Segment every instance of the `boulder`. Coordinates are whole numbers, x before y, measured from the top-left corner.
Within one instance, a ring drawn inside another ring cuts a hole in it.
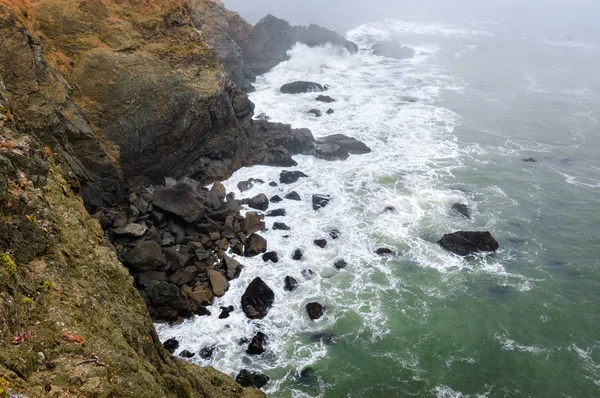
[[[271,116],[270,118],[266,113],[262,112],[254,118],[257,120],[267,121],[271,120]]]
[[[334,99],[329,96],[319,95],[320,96],[316,97],[316,101],[327,103],[335,102],[335,99]]]
[[[226,273],[227,279],[231,280],[235,279],[241,274],[241,270],[245,267],[236,260],[232,258],[225,254],[221,263],[221,267]]]
[[[196,276],[192,273],[190,272],[185,269],[180,269],[175,272],[169,276],[169,281],[173,283],[178,286],[181,286],[185,284],[189,284],[196,280]]]
[[[303,257],[303,253],[301,249],[296,249],[293,254],[292,257],[293,260],[297,260],[297,261],[302,259]]]
[[[242,369],[235,379],[237,383],[244,387],[248,387],[252,386],[259,389],[266,385],[269,381],[269,377],[261,373],[247,370],[246,369]]]
[[[527,158],[522,159],[523,162],[533,163],[537,162],[537,160],[531,157]]]
[[[444,249],[461,256],[465,256],[471,254],[481,252],[493,252],[499,249],[499,244],[489,231],[482,232],[476,231],[460,231],[453,233],[444,235],[437,243]]]
[[[254,209],[264,211],[268,208],[269,204],[269,200],[266,195],[262,193],[248,200],[248,206]]]
[[[286,276],[284,280],[284,290],[288,291],[292,291],[296,289],[298,284],[297,280],[294,278],[290,276]]]
[[[257,255],[261,253],[265,253],[267,250],[267,242],[262,236],[255,234],[251,234],[248,238],[244,247],[244,257],[252,257]]]
[[[234,307],[231,305],[226,307],[222,306],[220,307],[222,311],[221,312],[218,317],[220,319],[224,319],[228,318],[230,313],[234,311]]]
[[[189,184],[181,182],[172,187],[164,187],[156,189],[152,197],[152,205],[162,210],[180,217],[188,223],[196,223],[204,214],[204,202],[195,189]]]
[[[265,350],[264,345],[266,341],[266,336],[263,332],[258,332],[252,339],[246,351],[248,354],[253,355],[259,355],[263,354]]]
[[[304,172],[296,171],[289,171],[285,170],[280,173],[280,183],[285,184],[291,184],[296,182],[301,178],[305,178],[309,176],[303,173]]]
[[[241,181],[237,184],[237,188],[241,191],[239,192],[244,192],[249,190],[253,188],[254,186],[253,182],[249,181]]]
[[[121,236],[131,238],[139,238],[143,236],[147,232],[148,228],[143,224],[132,223],[121,227],[113,229],[114,235]]]
[[[284,209],[274,209],[276,210],[269,211],[266,215],[266,217],[281,217],[286,216],[286,210]]]
[[[211,270],[209,273],[209,277],[213,293],[217,297],[222,297],[229,288],[229,283],[225,277],[219,272],[215,270]]]
[[[352,137],[349,137],[342,134],[334,134],[316,140],[314,144],[314,150],[312,153],[315,157],[327,160],[344,160],[348,158],[350,154],[358,155],[363,154],[370,153],[371,149],[364,143]]]
[[[183,317],[189,316],[193,313],[197,306],[183,296],[179,287],[172,283],[166,282],[157,282],[145,290],[153,311],[151,312],[156,320],[164,320],[171,321]]]
[[[284,196],[285,199],[297,201],[301,201],[301,198],[299,194],[295,191],[292,191],[290,192]]]
[[[328,205],[329,201],[331,200],[331,196],[328,195],[314,194],[312,196],[312,206],[314,210],[317,210],[324,207]]]
[[[249,235],[253,234],[260,231],[264,230],[265,224],[263,221],[264,215],[253,212],[247,212],[241,226],[244,234]]]
[[[319,247],[321,248],[325,248],[327,245],[327,240],[325,239],[316,239],[315,241],[314,239],[314,244]]]
[[[462,203],[453,203],[451,207],[454,212],[463,217],[466,218],[470,219],[471,218],[470,214],[470,211],[467,205]]]
[[[140,288],[144,289],[149,287],[156,283],[168,280],[165,272],[152,271],[148,271],[140,274],[137,279],[137,284]]]
[[[312,109],[307,113],[310,113],[314,115],[316,117],[320,117],[322,116],[322,112],[320,110],[316,109]]]
[[[339,270],[339,269],[343,269],[347,267],[348,264],[347,263],[344,259],[340,259],[334,262],[334,267]]]
[[[278,263],[278,261],[279,261],[277,252],[273,251],[272,251],[264,254],[263,254],[262,258],[264,262],[270,261],[274,263]]]
[[[379,248],[375,250],[375,253],[378,255],[394,254],[393,250],[383,247],[385,248]]]
[[[204,287],[200,284],[196,284],[196,285],[191,291],[187,292],[187,297],[191,300],[198,305],[204,306],[212,304],[214,296],[212,289]],[[207,314],[205,315],[210,315],[210,311],[206,310]],[[184,285],[182,289],[186,289],[186,285]],[[198,309],[197,308],[196,312],[203,311]]]
[[[409,47],[403,46],[398,42],[394,41],[386,41],[375,44],[372,48],[374,55],[397,59],[404,59],[413,58],[415,55],[415,50]]]
[[[284,200],[280,197],[281,196],[275,195],[274,196],[270,198],[270,202],[273,203],[278,203]]]
[[[162,251],[161,245],[155,241],[139,241],[133,249],[129,251],[125,257],[125,261],[132,267],[139,271],[150,271],[157,270],[163,267],[167,264],[167,260]]]
[[[281,230],[288,231],[292,229],[287,225],[284,223],[279,222],[275,222],[272,229],[275,230]]]
[[[214,352],[217,349],[213,346],[207,346],[209,347],[204,347],[200,350],[199,354],[202,359],[209,359],[213,356]]]
[[[332,109],[330,108],[325,112],[330,115],[334,113],[335,111]]]
[[[322,92],[327,90],[327,86],[319,84],[319,83],[303,81],[298,81],[294,82],[285,84],[280,88],[280,92],[284,94],[297,94],[301,93]]]
[[[220,182],[218,181],[216,182],[215,182],[211,188],[211,192],[215,194],[221,201],[224,201],[226,196],[226,189],[224,185]]]
[[[193,353],[187,350],[184,350],[179,353],[179,355],[180,357],[185,358],[193,358],[195,355],[195,353]]]
[[[267,315],[269,310],[273,304],[275,296],[273,291],[264,282],[261,278],[257,277],[251,282],[242,296],[241,301],[242,310],[249,319],[262,319]]]
[[[276,187],[280,184],[276,183],[278,182],[273,181],[269,182],[269,186],[274,187]]]
[[[173,338],[166,340],[163,344],[163,346],[166,350],[172,354],[174,353],[179,346],[179,341],[174,338]]]
[[[318,319],[322,317],[324,313],[324,308],[320,303],[316,302],[311,302],[306,305],[306,308],[310,319],[314,320]]]

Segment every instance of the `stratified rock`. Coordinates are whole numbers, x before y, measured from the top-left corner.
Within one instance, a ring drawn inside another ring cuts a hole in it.
[[[383,247],[385,248],[379,248],[375,250],[375,253],[378,255],[394,254],[393,250]]]
[[[327,241],[324,239],[316,239],[315,241],[314,239],[314,244],[319,247],[322,248],[326,247],[327,245]]]
[[[265,253],[267,250],[267,242],[262,236],[255,234],[251,234],[248,238],[244,247],[244,257],[252,257],[257,255],[261,253]]]
[[[136,245],[125,257],[125,261],[135,269],[141,271],[153,271],[163,267],[167,264],[167,260],[162,251],[161,245],[155,241],[139,241]]]
[[[290,192],[284,196],[285,199],[297,201],[301,201],[301,198],[299,194],[295,191],[292,191]]]
[[[301,178],[305,178],[309,176],[303,173],[304,172],[296,171],[289,171],[285,170],[280,173],[280,183],[285,184],[291,184],[296,182]]]
[[[411,58],[415,56],[415,50],[409,47],[403,46],[398,42],[392,41],[387,41],[378,43],[372,47],[374,55],[384,56],[385,57],[397,59],[404,59]]]
[[[177,339],[172,338],[167,340],[163,343],[163,346],[166,350],[172,354],[173,354],[178,347],[179,347],[179,343]]]
[[[306,308],[310,319],[314,320],[318,319],[322,317],[324,313],[324,308],[320,303],[316,302],[311,302],[306,305]]]
[[[298,284],[297,280],[294,278],[290,276],[286,276],[284,280],[284,290],[288,291],[292,291],[296,289]]]
[[[241,303],[242,309],[248,318],[253,319],[261,319],[265,317],[273,304],[275,298],[274,293],[264,282],[261,278],[257,277],[250,283],[241,299]]]
[[[331,198],[329,195],[313,194],[312,197],[312,206],[314,210],[317,210],[326,206],[327,206]]]
[[[348,264],[347,263],[344,259],[340,259],[334,262],[334,267],[337,269],[341,269],[346,268]]]
[[[263,354],[265,350],[264,345],[266,341],[266,336],[263,332],[258,332],[252,339],[246,351],[248,354],[253,355],[259,355]]]
[[[454,212],[466,218],[471,218],[470,213],[470,211],[467,205],[462,203],[453,203],[451,207]]]
[[[492,252],[498,250],[499,246],[498,242],[493,237],[489,231],[482,232],[474,231],[460,231],[453,233],[444,235],[437,243],[443,248],[458,255],[464,256],[479,252]]]
[[[320,110],[316,109],[312,109],[307,113],[310,113],[314,115],[316,117],[320,117],[322,116],[322,112]]]
[[[297,260],[297,261],[302,259],[303,257],[303,253],[301,249],[296,249],[293,254],[292,257],[293,260]]]
[[[131,223],[119,228],[116,228],[113,230],[116,235],[133,238],[137,238],[141,237],[145,234],[148,229],[146,225],[134,223]]]
[[[210,282],[212,287],[213,293],[217,297],[222,297],[229,288],[229,283],[225,277],[219,272],[212,269],[209,273]]]
[[[270,261],[274,263],[278,263],[278,261],[279,261],[277,252],[273,251],[272,252],[268,252],[264,254],[263,254],[262,258],[264,262]]]
[[[248,200],[248,206],[254,209],[264,211],[268,208],[269,204],[269,200],[265,194],[260,194]]]
[[[242,369],[236,378],[236,382],[243,387],[248,387],[252,386],[259,389],[266,385],[269,381],[269,377],[261,373]]]
[[[319,95],[320,96],[316,97],[316,101],[325,102],[323,103],[328,103],[335,102],[335,99],[334,99],[329,96]]]
[[[288,94],[294,94],[316,92],[322,92],[327,90],[327,86],[319,84],[319,83],[303,81],[296,81],[296,82],[284,84],[280,89],[281,93]]]
[[[266,217],[281,217],[286,216],[286,210],[284,209],[274,209],[276,210],[269,211],[266,215]]]
[[[281,230],[288,231],[292,229],[287,225],[284,223],[279,222],[275,222],[273,225],[273,230]]]
[[[180,217],[189,223],[193,223],[199,221],[204,214],[204,203],[195,190],[189,184],[179,183],[172,187],[164,187],[156,189],[152,197],[153,205],[163,210]]]

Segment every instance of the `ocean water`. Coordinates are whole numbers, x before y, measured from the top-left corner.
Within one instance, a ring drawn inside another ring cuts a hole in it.
[[[274,397],[600,397],[600,115],[600,80],[594,67],[600,60],[599,43],[592,39],[507,31],[506,26],[492,20],[447,23],[430,18],[381,18],[347,26],[344,33],[362,49],[353,55],[334,47],[309,48],[300,44],[289,50],[291,58],[258,79],[251,100],[274,121],[310,128],[316,137],[342,133],[365,142],[373,152],[334,162],[297,155],[298,169],[310,176],[290,185],[269,186],[283,169],[258,166],[237,171],[224,185],[241,199],[263,193],[270,197],[297,191],[303,200],[271,204],[269,209],[286,208],[286,217],[266,218],[268,247],[279,253],[280,263],[264,263],[260,257],[237,259],[246,266],[227,294],[213,304],[211,317],[196,317],[176,326],[156,325],[161,339],[176,337],[183,348],[195,352],[206,346],[216,347],[213,359],[191,358],[191,362],[236,375],[242,367],[263,372],[271,378],[264,391]],[[490,230],[502,247],[496,254],[467,258],[455,256],[434,244],[443,234],[459,230]],[[249,321],[240,309],[240,298],[249,282],[259,275],[275,292],[275,304],[265,319]],[[317,94],[280,95],[279,86],[295,80],[308,80],[330,85],[327,94],[337,100],[329,105],[314,101]],[[374,56],[369,49],[375,42],[394,38],[416,49],[416,58],[401,61]],[[252,337],[259,330],[268,336],[265,355],[248,356],[239,340]],[[314,300],[326,305],[325,315],[317,321],[309,320],[304,306]],[[311,194],[327,194],[333,197],[327,208],[312,210]],[[452,203],[467,203],[473,215],[467,220],[452,211]],[[253,177],[266,181],[241,194],[236,184]],[[301,283],[295,292],[285,292],[283,278],[289,274]],[[218,319],[221,305],[234,305],[235,311],[226,319]],[[396,253],[382,257],[373,253],[379,247],[389,247]],[[271,230],[275,221],[286,223],[292,231]],[[337,271],[332,264],[339,259],[347,260],[348,267]],[[297,247],[305,252],[301,262],[290,258]],[[322,250],[312,242],[325,237],[329,244]],[[318,119],[307,112],[314,107],[324,112]],[[329,234],[333,229],[341,232],[335,241]],[[522,162],[531,156],[538,162]]]

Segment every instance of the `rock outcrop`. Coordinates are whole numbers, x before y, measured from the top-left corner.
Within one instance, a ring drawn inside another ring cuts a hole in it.
[[[384,56],[385,57],[397,59],[404,59],[413,58],[415,55],[415,50],[409,47],[401,45],[399,42],[391,41],[387,41],[385,42],[381,42],[376,44],[372,47],[374,55]]]

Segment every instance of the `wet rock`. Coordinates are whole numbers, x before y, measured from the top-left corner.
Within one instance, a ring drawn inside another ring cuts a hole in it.
[[[325,239],[317,239],[312,242],[317,246],[321,248],[325,248],[327,245],[327,240]]]
[[[272,119],[265,113],[263,112],[261,113],[254,119],[259,120],[268,121]]]
[[[390,58],[399,59],[404,59],[413,58],[415,55],[415,50],[409,47],[403,46],[399,43],[394,41],[386,41],[375,44],[372,48],[374,55],[382,56]]]
[[[300,373],[298,377],[298,382],[307,385],[313,384],[317,384],[318,383],[318,379],[315,373],[313,368],[309,366],[310,367],[305,367]]]
[[[297,201],[301,201],[301,198],[299,194],[295,191],[292,191],[290,192],[284,196],[285,199]]]
[[[298,285],[298,283],[296,279],[290,276],[286,276],[284,280],[284,290],[288,291],[292,291],[296,289]]]
[[[320,110],[316,109],[312,109],[307,113],[310,113],[314,115],[316,117],[320,117],[322,116],[322,112]]]
[[[313,82],[301,81],[294,82],[285,84],[280,88],[280,92],[284,94],[294,94],[316,92],[322,92],[327,90],[327,87],[328,86]]]
[[[201,316],[210,316],[211,314],[211,312],[204,306],[198,306],[195,312],[196,315]]]
[[[155,241],[139,241],[136,245],[125,257],[125,261],[134,268],[139,271],[151,271],[159,269],[163,267],[167,264],[167,260],[162,251],[161,245]]]
[[[236,278],[241,274],[241,270],[245,267],[236,260],[232,258],[227,255],[224,255],[221,263],[221,267],[226,273],[227,279],[232,280]]]
[[[528,162],[533,163],[537,162],[537,160],[531,157],[527,158],[522,159],[523,162]]]
[[[116,235],[125,237],[134,238],[140,238],[145,234],[148,229],[144,224],[131,223],[126,225],[122,227],[116,228],[113,230]]]
[[[300,178],[304,178],[308,177],[307,175],[302,172],[298,171],[289,171],[285,170],[280,173],[280,183],[285,184],[291,184],[297,182]]]
[[[313,154],[318,158],[329,160],[344,160],[348,158],[350,154],[357,155],[370,153],[371,149],[365,144],[357,139],[340,134],[336,134],[321,138],[315,141]]]
[[[335,102],[335,99],[334,99],[329,96],[319,95],[320,96],[316,97],[316,101],[325,102],[323,103],[328,103]]]
[[[236,382],[243,387],[248,387],[252,386],[259,389],[266,385],[269,381],[269,377],[261,373],[247,370],[246,369],[242,369],[236,378]]]
[[[274,203],[278,203],[284,200],[280,197],[281,196],[275,195],[274,196],[270,198],[270,202]]]
[[[181,357],[186,358],[193,358],[195,355],[195,353],[193,353],[187,350],[184,350],[179,353],[180,358]]]
[[[347,263],[344,259],[340,259],[334,262],[334,267],[339,270],[339,269],[343,269],[347,267],[348,264]]]
[[[163,346],[166,350],[172,354],[174,353],[179,346],[179,344],[178,340],[177,340],[173,338],[166,340],[163,344]]]
[[[264,343],[265,343],[267,338],[265,334],[261,332],[258,332],[252,339],[246,351],[248,354],[253,355],[260,355],[264,353],[265,352]]]
[[[332,239],[337,240],[339,238],[340,234],[340,232],[336,229],[334,229],[329,232],[329,235]]]
[[[452,210],[456,213],[464,217],[469,219],[471,218],[470,213],[470,211],[467,205],[462,203],[453,203],[451,207]]]
[[[288,231],[292,229],[284,223],[279,222],[275,222],[273,225],[273,230],[281,230]]]
[[[239,192],[244,192],[249,190],[253,188],[254,186],[253,182],[249,181],[241,181],[237,184],[237,188],[241,191]]]
[[[458,255],[464,256],[475,253],[482,252],[493,252],[499,249],[499,243],[493,237],[489,231],[482,232],[474,231],[460,231],[453,233],[444,235],[437,243],[443,248]]]
[[[274,209],[276,210],[269,211],[266,215],[266,217],[281,217],[286,216],[286,210],[284,209]]]
[[[334,110],[330,108],[325,112],[330,115],[334,113]]]
[[[312,196],[312,206],[314,210],[317,210],[324,207],[328,205],[329,201],[331,200],[331,196],[328,195],[314,194]]]
[[[311,280],[314,276],[314,272],[310,269],[305,269],[301,271],[301,273],[302,277],[307,280]]]
[[[264,282],[261,278],[257,277],[250,283],[241,299],[241,303],[242,309],[248,318],[253,319],[261,319],[265,317],[273,304],[275,298],[274,293]]]
[[[178,183],[172,187],[164,187],[156,189],[152,197],[152,205],[162,210],[180,217],[188,223],[196,223],[204,214],[204,203],[194,188],[188,184],[184,183]]]
[[[207,346],[209,347],[204,347],[200,350],[199,354],[202,359],[210,359],[213,355],[215,351],[216,348],[213,346]]]
[[[320,303],[316,302],[311,302],[306,305],[306,309],[310,319],[315,320],[321,318],[324,314],[324,308]]]
[[[209,273],[209,277],[213,293],[217,297],[222,297],[229,288],[229,283],[225,277],[219,272],[212,269]]]
[[[391,206],[386,206],[383,211],[385,213],[394,213],[396,211],[395,207]]]
[[[274,263],[276,263],[279,261],[277,252],[273,251],[272,252],[268,252],[264,254],[263,254],[262,258],[264,262],[270,261]]]
[[[310,342],[321,342],[327,345],[335,345],[337,336],[336,335],[332,333],[322,332],[314,332],[316,333],[312,333],[309,337]]]
[[[269,186],[273,187],[277,187],[278,185],[278,183],[274,181],[270,181],[272,182],[269,182]]]
[[[248,206],[254,209],[264,211],[268,208],[269,204],[269,200],[266,195],[262,194],[260,194],[250,199],[248,203]]]
[[[297,261],[302,259],[303,257],[303,253],[301,249],[296,249],[293,254],[292,257],[293,260],[297,260]]]
[[[375,252],[376,254],[381,256],[382,255],[392,254],[394,253],[393,250],[383,247],[385,248],[379,248],[375,250]]]
[[[226,307],[222,306],[219,308],[222,310],[218,318],[220,319],[224,319],[228,318],[230,313],[234,311],[234,306],[231,305]]]
[[[262,236],[255,234],[251,234],[248,238],[244,247],[244,257],[252,257],[267,251],[267,242]]]

